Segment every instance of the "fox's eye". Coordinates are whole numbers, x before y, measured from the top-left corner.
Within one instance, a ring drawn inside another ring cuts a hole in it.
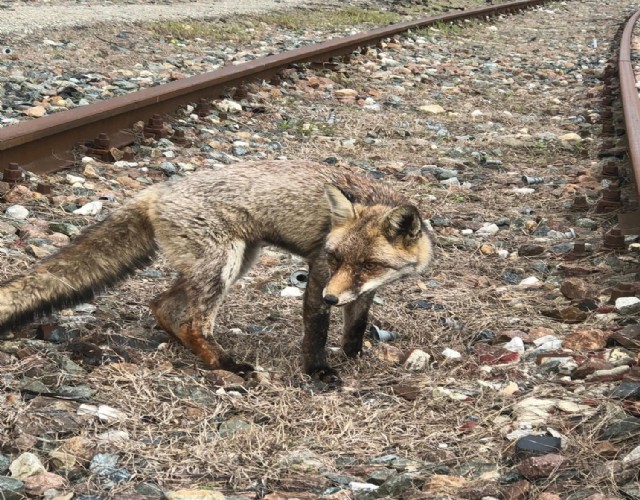
[[[363,268],[368,271],[372,271],[375,270],[378,266],[379,265],[373,262],[366,262],[363,264]]]

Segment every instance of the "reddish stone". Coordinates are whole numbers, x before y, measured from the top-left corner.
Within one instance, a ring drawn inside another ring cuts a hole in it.
[[[598,329],[594,329],[590,330],[584,330],[573,332],[565,337],[563,343],[563,347],[574,350],[581,351],[587,351],[603,349],[606,344],[608,336],[606,333]]]
[[[622,329],[612,334],[609,338],[624,347],[632,349],[640,349],[640,325],[634,324],[636,325],[629,325]]]
[[[551,453],[545,455],[529,458],[522,462],[518,467],[518,471],[525,477],[530,480],[549,477],[552,474],[566,461],[566,458],[560,455]]]
[[[63,489],[66,485],[66,480],[61,476],[48,472],[42,472],[23,479],[27,493],[34,496],[42,496],[44,492],[50,489]]]
[[[548,335],[555,335],[555,331],[553,329],[544,327],[535,327],[537,328],[532,328],[528,331],[528,335],[531,341],[533,341]]]
[[[579,300],[587,298],[591,295],[591,292],[587,286],[582,280],[575,278],[569,278],[563,282],[560,288],[561,293],[567,298],[571,300]]]
[[[502,491],[504,500],[528,500],[531,487],[529,482],[525,480],[520,481],[504,487]]]
[[[8,193],[4,194],[4,201],[11,204],[22,203],[33,200],[33,193],[27,186],[21,185],[17,185],[11,189]]]
[[[514,338],[517,337],[521,338],[525,344],[526,343],[531,342],[529,335],[525,332],[521,330],[506,330],[499,333],[496,337],[494,343],[503,343],[508,342]]]
[[[537,497],[537,500],[561,500],[561,496],[551,493],[545,493],[547,492],[543,493]]]
[[[594,448],[594,452],[599,455],[606,458],[611,459],[615,458],[620,452],[619,448],[609,441],[605,440],[606,441],[601,441],[596,444]]]
[[[571,375],[572,379],[583,379],[590,375],[598,370],[604,370],[613,368],[613,365],[606,361],[601,359],[596,358],[592,358],[587,360],[578,367]]]

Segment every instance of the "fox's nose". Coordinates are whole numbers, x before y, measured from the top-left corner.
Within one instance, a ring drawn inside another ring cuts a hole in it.
[[[339,300],[337,296],[328,294],[330,295],[326,295],[323,297],[325,302],[326,303],[330,305],[334,305],[338,304]]]

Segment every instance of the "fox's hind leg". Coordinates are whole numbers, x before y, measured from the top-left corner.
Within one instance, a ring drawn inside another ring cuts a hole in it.
[[[150,304],[150,308],[159,326],[168,333],[177,338],[180,326],[184,319],[187,308],[187,293],[185,287],[185,280],[180,276],[174,283],[172,287],[158,295]]]
[[[366,330],[369,310],[372,303],[375,292],[369,292],[360,297],[355,301],[344,306],[344,327],[342,341],[342,348],[346,355],[350,357],[355,357],[362,351],[363,341],[363,337]]]
[[[176,337],[210,367],[214,369],[222,369],[246,374],[254,370],[251,365],[238,363],[216,342],[206,338],[212,336],[218,310],[229,288],[250,266],[257,253],[255,248],[246,249],[244,242],[235,242],[226,247],[218,247],[209,250],[203,258],[197,260],[188,273],[184,273],[176,282],[172,288],[155,299],[151,306],[160,326]]]

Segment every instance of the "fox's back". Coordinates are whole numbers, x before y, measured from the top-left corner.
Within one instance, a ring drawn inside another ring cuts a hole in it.
[[[360,175],[349,174],[327,165],[305,161],[262,161],[230,166],[195,174],[185,179],[167,184],[158,189],[157,217],[169,223],[179,219],[182,230],[187,231],[190,240],[195,232],[221,238],[236,237],[248,241],[262,241],[266,243],[279,245],[304,256],[311,254],[320,246],[330,226],[330,211],[324,191],[326,183],[336,185],[357,202],[364,204],[387,204],[392,207],[405,200],[384,184]]]

